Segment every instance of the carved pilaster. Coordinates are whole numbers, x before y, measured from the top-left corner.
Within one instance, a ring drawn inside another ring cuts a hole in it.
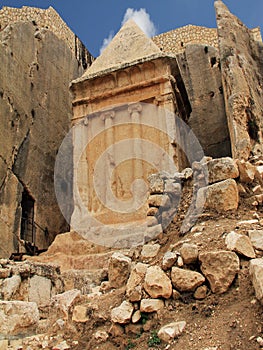
[[[106,111],[101,113],[100,117],[104,122],[108,119],[113,119],[115,116],[115,111],[113,110],[109,110],[111,111]]]
[[[130,114],[130,116],[133,122],[138,123],[140,122],[140,116],[143,108],[141,103],[137,103],[129,105],[128,110],[128,111]]]

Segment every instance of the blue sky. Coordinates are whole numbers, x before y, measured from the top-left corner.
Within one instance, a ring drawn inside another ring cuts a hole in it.
[[[14,0],[0,0],[0,7],[5,6],[15,7],[28,6],[33,6],[43,8],[53,6],[68,25],[79,37],[94,56],[98,56],[101,47],[104,39],[109,37],[110,33],[114,34],[119,30],[124,16],[128,8],[136,10],[144,8],[149,15],[152,22],[154,23],[157,33],[162,33],[176,28],[188,24],[202,25],[210,27],[215,27],[215,17],[213,4],[213,0],[128,0],[98,0],[92,1],[78,0],[70,1],[56,0],[52,1],[46,0],[26,0],[22,1]],[[225,3],[233,13],[237,15],[248,27],[263,26],[263,0],[224,0]]]

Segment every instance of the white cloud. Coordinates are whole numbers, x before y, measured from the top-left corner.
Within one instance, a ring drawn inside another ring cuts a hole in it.
[[[148,37],[151,37],[157,34],[157,30],[153,22],[151,21],[150,16],[146,11],[145,9],[141,8],[140,10],[136,10],[132,8],[128,8],[126,11],[122,21],[121,26],[123,26],[129,19],[133,19],[137,25],[141,28]],[[110,31],[108,38],[104,38],[103,43],[100,49],[100,54],[102,53],[105,48],[109,45],[114,36],[114,31]]]
[[[142,8],[139,10],[135,10],[131,8],[128,8],[124,16],[122,23],[122,25],[130,19],[133,19],[136,23],[144,32],[148,37],[152,37],[152,36],[156,35],[157,31],[155,26],[153,22],[151,21],[150,16],[146,11],[146,10]]]
[[[114,32],[112,31],[108,34],[110,35],[106,38],[104,38],[102,45],[100,49],[100,56],[104,50],[109,44],[112,40],[114,36]]]

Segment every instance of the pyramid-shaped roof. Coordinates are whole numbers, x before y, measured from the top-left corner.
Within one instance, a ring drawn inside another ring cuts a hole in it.
[[[156,44],[149,38],[145,34],[137,25],[133,20],[128,20],[105,49],[102,53],[93,63],[87,70],[84,74],[82,78],[87,77],[98,75],[101,72],[109,70],[114,70],[122,67],[122,65],[148,58],[158,55],[162,54],[160,50]]]

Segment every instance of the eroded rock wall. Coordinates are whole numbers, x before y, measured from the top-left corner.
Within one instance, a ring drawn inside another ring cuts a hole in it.
[[[226,116],[221,77],[220,62],[218,50],[211,46],[196,44],[194,45],[188,45],[185,49],[184,53],[177,55],[178,62],[192,111],[187,122],[197,137],[204,151],[205,155],[216,158],[231,155],[229,135]]]
[[[263,93],[262,89],[263,83],[262,67],[263,47],[262,42],[258,41],[260,38],[259,32],[249,30],[238,18],[229,12],[228,8],[224,5],[222,1],[216,1],[215,6],[217,18],[220,58],[222,73],[223,88],[226,106],[226,111],[231,141],[232,153],[233,157],[246,160],[250,157],[251,153],[258,151],[262,154],[262,125],[263,103]]]
[[[9,256],[11,252],[16,251],[18,246],[17,238],[20,234],[22,209],[21,208],[22,193],[25,189],[34,200],[34,219],[40,227],[49,229],[47,235],[39,227],[35,227],[36,243],[39,248],[46,248],[54,238],[56,234],[67,230],[67,225],[57,205],[54,190],[53,177],[56,154],[61,143],[69,128],[71,116],[71,99],[68,88],[70,81],[80,75],[83,71],[82,66],[64,40],[60,39],[52,32],[46,29],[39,28],[30,22],[16,22],[5,27],[0,33],[0,116],[1,120],[0,139],[0,235],[1,242],[0,256],[5,257]],[[67,159],[65,166],[61,171],[70,173],[71,159]],[[65,184],[64,192],[71,193],[70,184]],[[68,203],[68,211],[72,210],[71,203]]]

